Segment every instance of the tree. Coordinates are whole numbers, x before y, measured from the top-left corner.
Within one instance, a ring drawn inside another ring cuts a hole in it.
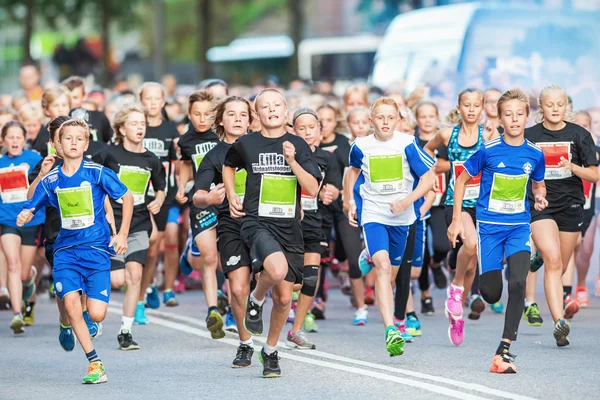
[[[298,75],[298,59],[297,55],[298,47],[302,39],[305,19],[304,11],[305,1],[303,0],[288,0],[288,10],[289,14],[291,31],[290,34],[294,44],[295,53],[292,57],[290,64],[290,77],[293,78]]]

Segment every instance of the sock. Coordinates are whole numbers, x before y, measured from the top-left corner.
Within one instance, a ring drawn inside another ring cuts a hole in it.
[[[134,319],[135,318],[131,317],[122,316],[122,321],[120,330],[126,330],[130,332],[131,333],[133,323]]]
[[[501,355],[509,352],[510,345],[511,344],[503,341],[501,341],[497,349],[496,353],[497,355]]]
[[[15,311],[14,316],[18,316],[22,318],[22,316],[21,312],[16,312]]]
[[[390,332],[396,330],[397,332],[397,328],[393,325],[389,325],[391,326],[386,327],[386,338],[388,334],[389,335]]]
[[[413,316],[411,317],[414,317],[417,321],[418,319],[418,318],[415,312],[414,311],[412,312],[407,313],[407,317]]]
[[[572,295],[572,286],[563,286],[563,298],[567,298],[565,297]]]
[[[253,291],[250,295],[250,298],[252,301],[260,306],[264,305],[265,299],[261,300],[256,299],[254,295],[254,293]]]
[[[164,293],[173,292],[173,290],[171,289],[166,289],[165,288]]]
[[[85,354],[88,360],[90,363],[95,362],[101,362],[100,358],[99,358],[95,349],[94,349],[90,352]]]
[[[453,283],[450,285],[456,289],[460,289],[458,290],[464,291],[464,286],[462,286],[454,285]]]
[[[275,347],[269,346],[266,342],[263,347],[265,354],[270,355],[277,351],[277,347]]]
[[[534,304],[533,302],[525,301],[525,306],[526,308],[532,305],[533,304]]]
[[[249,346],[253,346],[253,341],[251,337],[250,339],[246,340],[240,340],[240,344],[248,345]]]
[[[66,329],[70,329],[73,327],[70,325],[66,325],[62,324],[62,321],[60,324],[61,328]]]

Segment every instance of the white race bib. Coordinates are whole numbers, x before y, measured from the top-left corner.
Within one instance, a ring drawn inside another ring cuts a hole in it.
[[[550,142],[546,143],[536,143],[543,150],[545,161],[545,180],[552,180],[568,178],[572,176],[572,172],[560,166],[561,161],[561,157],[567,160],[571,161],[571,142]]]
[[[380,194],[391,194],[404,191],[403,176],[403,156],[400,154],[389,154],[385,155],[369,155],[368,158],[369,171],[370,187],[376,192]]]
[[[295,176],[263,174],[261,178],[261,184],[259,200],[259,207],[258,214],[262,217],[285,218],[295,218],[296,201],[297,179]]]
[[[75,230],[87,228],[94,224],[94,207],[91,186],[83,186],[83,187],[63,189],[58,188],[56,189],[61,217],[61,224],[62,228],[70,230]]]
[[[145,200],[146,191],[151,174],[150,171],[134,166],[120,166],[118,177],[123,184],[127,187],[132,194],[134,199],[134,206],[144,204]]]
[[[27,193],[29,186],[27,175],[29,170],[28,165],[21,165],[14,167],[0,168],[0,191],[2,202],[5,204],[15,203],[27,201]]]
[[[488,210],[503,214],[517,214],[525,211],[525,206],[527,185],[529,174],[517,175],[509,175],[498,173],[494,173],[493,181],[489,199]]]

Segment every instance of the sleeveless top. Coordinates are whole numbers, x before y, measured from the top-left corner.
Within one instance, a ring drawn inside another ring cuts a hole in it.
[[[456,175],[459,175],[464,170],[463,163],[467,160],[477,151],[484,142],[483,135],[484,129],[483,125],[478,127],[478,138],[476,143],[472,146],[468,147],[464,147],[459,144],[459,134],[461,126],[454,126],[447,146],[448,152],[448,158],[451,163],[450,176],[450,181],[447,188],[445,204],[451,206],[454,204],[454,188]],[[479,194],[479,184],[480,176],[471,179],[466,189],[464,199],[462,204],[463,208],[475,208]]]

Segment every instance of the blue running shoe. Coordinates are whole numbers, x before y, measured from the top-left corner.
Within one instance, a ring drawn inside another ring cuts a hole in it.
[[[354,314],[354,318],[352,324],[356,326],[363,326],[367,324],[368,322],[368,312],[367,307],[366,305],[361,308],[357,308]]]
[[[36,292],[36,286],[35,281],[37,274],[37,270],[35,266],[32,266],[32,278],[28,281],[27,282],[23,282],[22,299],[24,301],[26,301],[30,299]]]
[[[164,291],[163,296],[163,302],[166,306],[170,307],[174,307],[179,305],[179,304],[172,289],[169,289]]]
[[[71,326],[65,326],[61,323],[60,325],[59,342],[62,348],[66,351],[73,351],[75,344],[75,336]]]
[[[152,309],[158,309],[160,306],[160,298],[157,286],[156,285],[152,285],[147,288],[146,293],[146,302],[148,307]]]
[[[144,302],[139,302],[137,303],[134,316],[134,323],[141,325],[144,325],[149,323],[148,319],[145,314],[145,306]]]
[[[400,334],[406,343],[410,343],[413,342],[413,336],[407,332],[406,328],[406,324],[402,321],[398,320],[394,317],[394,323]]]
[[[238,330],[237,325],[233,316],[232,312],[228,312],[226,316],[225,325],[225,330],[229,332],[238,333]]]
[[[497,301],[499,302],[490,305],[490,309],[491,308],[493,312],[498,313],[502,313],[504,309],[504,305],[503,305],[502,301]]]
[[[188,276],[193,272],[193,268],[190,264],[187,259],[188,252],[189,252],[192,245],[192,243],[190,239],[187,240],[186,246],[183,252],[180,257],[179,264],[180,269],[182,273],[186,276]]]
[[[92,339],[96,338],[98,335],[98,331],[99,331],[97,323],[92,321],[87,310],[86,310],[84,311],[83,312],[83,317],[87,325],[90,335]]]
[[[416,318],[414,316],[410,315],[411,316],[407,316],[406,323],[406,332],[413,336],[413,337],[417,337],[422,336],[421,326],[420,321]]]

